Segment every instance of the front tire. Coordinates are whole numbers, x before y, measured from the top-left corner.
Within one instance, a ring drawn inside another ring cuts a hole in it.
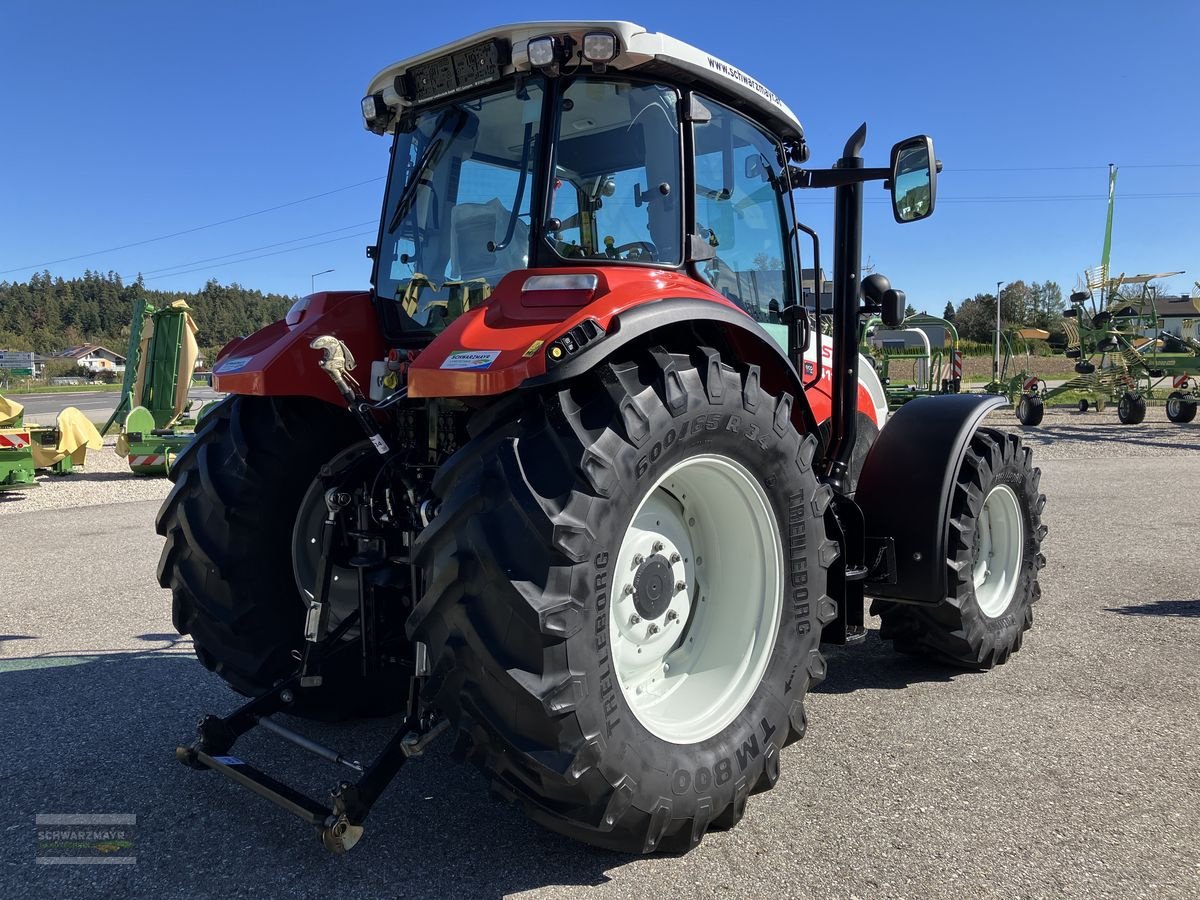
[[[833,494],[817,484],[811,465],[817,441],[799,435],[791,423],[791,396],[772,397],[760,387],[757,366],[736,372],[709,349],[674,355],[656,347],[629,361],[611,363],[554,392],[510,406],[438,473],[433,490],[445,499],[439,515],[416,542],[415,554],[427,577],[427,591],[408,622],[411,636],[429,645],[433,669],[427,698],[457,721],[462,752],[492,776],[494,789],[546,827],[587,842],[624,852],[683,851],[697,844],[709,828],[732,826],[742,817],[749,794],[771,788],[779,777],[780,750],[805,732],[804,695],[826,672],[818,646],[820,628],[837,610],[825,593],[826,567],[836,556],[836,544],[826,539],[823,516]]]
[[[1002,664],[1021,647],[1024,633],[1033,625],[1033,604],[1041,595],[1038,574],[1046,562],[1040,548],[1046,530],[1039,519],[1046,500],[1039,490],[1040,470],[1032,465],[1032,451],[1022,446],[1019,436],[982,428],[974,435],[955,482],[947,540],[949,597],[935,606],[921,606],[876,600],[871,612],[881,617],[881,639],[892,641],[896,650],[967,668],[986,669]]]

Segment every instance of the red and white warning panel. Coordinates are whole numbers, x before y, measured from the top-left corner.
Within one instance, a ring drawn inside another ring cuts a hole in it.
[[[962,352],[955,349],[952,353],[952,379],[961,380],[963,372]]]
[[[131,467],[154,466],[162,466],[166,464],[166,460],[165,456],[159,455],[129,455],[129,463]]]
[[[0,432],[0,449],[5,449],[22,450],[29,446],[31,440],[29,432],[11,432]]]

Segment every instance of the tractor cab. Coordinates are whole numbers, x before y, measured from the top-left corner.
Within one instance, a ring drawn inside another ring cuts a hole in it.
[[[388,67],[375,77],[362,104],[367,129],[394,136],[393,154],[375,257],[373,284],[387,338],[412,346],[426,343],[465,311],[489,298],[509,273],[533,269],[639,268],[681,273],[763,322],[780,324],[784,308],[801,303],[800,262],[791,192],[804,178],[792,167],[809,156],[801,125],[780,98],[742,71],[681,42],[625,22],[559,22],[494,29]],[[931,213],[933,196],[928,153],[921,163],[913,147],[904,155],[897,218],[915,220]]]

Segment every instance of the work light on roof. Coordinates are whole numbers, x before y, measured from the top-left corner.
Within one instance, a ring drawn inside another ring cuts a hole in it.
[[[373,94],[362,98],[361,107],[365,125],[367,129],[382,134],[382,128],[386,121],[388,109],[380,94]]]
[[[530,40],[528,44],[528,54],[530,65],[539,68],[546,68],[555,65],[557,61],[557,40],[552,36],[545,36]]]
[[[617,56],[618,49],[616,36],[609,32],[590,32],[584,36],[582,47],[583,59],[595,66],[602,66],[611,61]]]

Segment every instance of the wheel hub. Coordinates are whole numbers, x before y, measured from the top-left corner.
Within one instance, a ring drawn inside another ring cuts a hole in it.
[[[665,557],[657,553],[639,564],[632,583],[634,607],[643,620],[656,620],[665,613],[675,592],[675,580],[671,565]]]

